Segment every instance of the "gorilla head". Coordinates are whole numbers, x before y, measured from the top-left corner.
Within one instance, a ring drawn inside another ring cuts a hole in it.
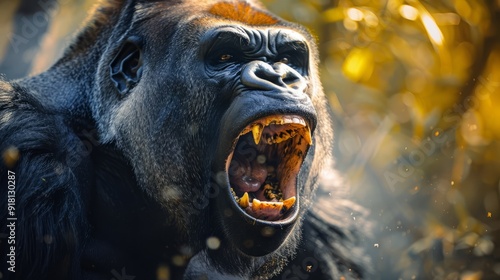
[[[115,142],[132,164],[140,186],[164,206],[175,221],[178,230],[185,233],[197,252],[205,246],[205,239],[212,235],[223,241],[219,250],[208,250],[209,259],[219,266],[234,272],[254,271],[265,263],[280,266],[296,246],[300,233],[300,220],[315,186],[321,160],[329,153],[331,137],[324,99],[316,68],[317,55],[312,37],[300,26],[286,22],[266,12],[252,2],[183,1],[179,3],[139,1],[123,8],[118,23],[106,38],[106,48],[99,61],[96,87],[91,98],[92,113],[104,142]],[[242,265],[250,256],[267,256],[261,260]],[[315,157],[315,151],[323,151],[323,155]]]
[[[66,213],[49,208],[45,210],[65,221],[83,221],[78,230],[49,225],[54,238],[72,236],[77,245],[65,245],[49,252],[65,251],[77,262],[82,254],[82,270],[97,273],[121,266],[121,258],[137,274],[179,255],[190,260],[186,268],[178,268],[187,280],[205,275],[216,280],[226,277],[270,277],[277,274],[294,255],[300,243],[304,216],[311,203],[323,161],[329,158],[333,136],[325,99],[318,76],[316,47],[310,34],[298,25],[287,22],[269,13],[252,1],[198,1],[108,0],[102,2],[61,59],[45,73],[19,82],[23,90],[4,90],[4,94],[30,96],[24,101],[41,110],[17,111],[10,123],[19,121],[23,114],[36,115],[41,127],[51,128],[59,139],[81,138],[81,128],[96,129],[99,140],[89,155],[75,163],[60,162],[73,176],[59,186],[82,196],[82,207]],[[52,263],[32,269],[50,271],[64,261],[60,258]],[[18,173],[37,163],[25,161],[18,164]],[[65,153],[73,152],[72,140],[64,140]],[[50,197],[70,203],[76,199],[68,196]],[[21,154],[30,152],[29,145],[20,149]],[[60,156],[45,163],[55,165]],[[41,222],[32,227],[49,228]],[[40,133],[31,135],[41,143]],[[20,200],[33,198],[21,193]],[[20,131],[18,138],[28,141]],[[25,189],[37,187],[26,183]],[[143,258],[148,265],[138,265]],[[2,135],[11,131],[3,128]]]

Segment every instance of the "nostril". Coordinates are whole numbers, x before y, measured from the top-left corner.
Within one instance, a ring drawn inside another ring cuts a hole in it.
[[[246,86],[258,89],[267,90],[276,90],[291,89],[299,91],[305,89],[306,83],[303,77],[294,69],[282,63],[276,63],[272,66],[262,61],[252,61],[245,66],[242,70],[241,78],[241,82]]]
[[[299,82],[300,82],[300,78],[294,75],[290,75],[288,72],[283,78],[282,76],[282,81],[287,85],[291,85],[296,83]]]
[[[253,88],[265,90],[273,90],[285,86],[285,85],[281,79],[281,75],[274,70],[269,64],[259,61],[252,61],[245,66],[242,70],[241,78],[241,82],[246,86]]]
[[[283,63],[278,62],[273,65],[273,69],[278,73],[281,73],[281,79],[287,88],[288,87],[292,88],[296,90],[302,90],[305,88],[306,84],[305,80],[301,74],[299,73],[294,69],[287,65]]]
[[[281,75],[273,70],[272,68],[260,68],[262,69],[257,69],[255,73],[258,78],[269,81],[277,85],[281,85],[283,84]]]

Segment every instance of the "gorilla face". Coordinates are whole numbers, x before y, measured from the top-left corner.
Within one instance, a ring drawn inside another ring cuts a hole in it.
[[[207,76],[222,85],[220,92],[229,92],[231,102],[219,122],[219,139],[212,168],[217,175],[216,180],[221,189],[221,195],[215,197],[219,216],[226,231],[239,249],[250,255],[264,255],[277,249],[287,236],[298,216],[300,196],[298,191],[297,176],[312,140],[311,132],[316,127],[316,112],[306,91],[308,84],[307,78],[309,54],[305,39],[292,30],[260,29],[246,27],[220,26],[208,31],[201,44],[201,48],[206,51],[204,60]]]
[[[187,233],[187,240],[203,249],[205,237],[215,236],[222,240],[221,250],[244,256],[264,256],[274,252],[290,239],[296,240],[300,233],[298,225],[311,191],[314,186],[320,160],[314,160],[314,149],[324,148],[324,144],[315,140],[323,125],[328,124],[328,117],[318,123],[318,109],[323,115],[324,103],[315,67],[315,50],[310,35],[297,26],[281,21],[247,4],[219,4],[186,8],[170,7],[168,11],[163,11],[168,17],[159,15],[158,7],[145,5],[135,14],[148,14],[146,19],[137,21],[115,47],[110,49],[109,60],[103,60],[100,66],[103,88],[114,88],[114,94],[101,90],[97,99],[104,101],[93,108],[97,119],[110,121],[99,123],[106,141],[116,141],[129,159],[142,187],[162,204],[173,218],[177,228]],[[242,11],[254,13],[253,17],[233,16]]]

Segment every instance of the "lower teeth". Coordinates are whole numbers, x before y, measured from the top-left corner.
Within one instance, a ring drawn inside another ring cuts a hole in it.
[[[279,184],[270,185],[272,184],[266,184],[264,187],[264,196],[269,200],[283,201],[283,195],[281,190],[278,185]]]
[[[283,201],[283,195],[282,191],[279,186],[279,183],[277,179],[276,172],[275,168],[268,168],[268,175],[265,180],[263,189],[264,191],[264,196],[269,200],[279,201]]]

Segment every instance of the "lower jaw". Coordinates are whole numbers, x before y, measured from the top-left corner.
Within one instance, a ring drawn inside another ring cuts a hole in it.
[[[223,232],[230,237],[231,243],[244,254],[250,256],[263,256],[278,250],[288,237],[298,219],[299,207],[299,198],[297,197],[294,207],[288,212],[285,219],[281,219],[277,221],[271,221],[255,218],[244,211],[233,198],[228,184],[221,188],[225,190],[216,199],[215,210],[219,215]],[[228,178],[225,182],[229,183]]]

